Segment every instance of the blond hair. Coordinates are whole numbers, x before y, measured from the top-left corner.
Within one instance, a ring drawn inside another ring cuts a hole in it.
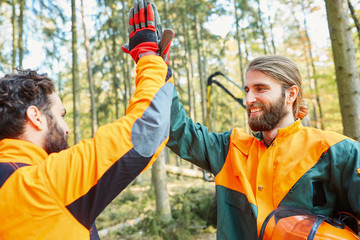
[[[252,70],[259,71],[265,74],[275,80],[281,83],[283,89],[287,89],[292,86],[296,85],[299,90],[297,97],[293,105],[293,114],[294,118],[298,118],[303,119],[307,115],[308,111],[308,104],[304,101],[302,101],[303,96],[302,81],[301,75],[298,68],[294,62],[287,58],[283,56],[275,55],[268,55],[264,56],[258,57],[251,61],[248,66],[246,72]]]

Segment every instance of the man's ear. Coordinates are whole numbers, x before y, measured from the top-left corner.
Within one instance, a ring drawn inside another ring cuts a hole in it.
[[[290,104],[294,103],[298,95],[299,89],[296,85],[294,85],[292,86],[287,89],[286,90],[286,102],[288,103],[292,103]]]
[[[45,117],[37,107],[32,105],[33,106],[28,107],[26,114],[28,122],[35,128],[38,130],[43,130],[46,125],[46,119]]]

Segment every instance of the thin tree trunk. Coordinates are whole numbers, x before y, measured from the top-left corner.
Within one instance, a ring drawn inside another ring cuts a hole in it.
[[[203,71],[202,53],[201,50],[202,42],[200,28],[201,28],[197,13],[196,11],[195,13],[195,24],[196,32],[195,30],[196,36],[196,41],[197,43],[196,48],[198,60],[199,84],[200,83],[201,102],[202,110],[202,119],[204,125],[206,121],[206,102],[205,85],[205,81]],[[194,1],[195,5],[195,12],[197,8],[196,4],[198,2],[197,1]]]
[[[270,28],[271,42],[272,47],[273,51],[273,54],[276,54],[276,49],[274,36],[273,29],[273,22],[271,20],[270,15],[269,13],[268,19]],[[273,2],[268,2],[268,9],[270,12],[270,7],[272,3]],[[276,19],[277,13],[276,11],[274,19]]]
[[[124,114],[126,114],[126,110],[128,102],[127,93],[128,95],[128,79],[127,81],[128,73],[126,67],[126,61],[125,53],[122,52],[121,55],[122,64],[121,65],[123,80],[124,89],[123,94],[123,100],[124,110]]]
[[[91,118],[92,136],[94,136],[98,126],[97,120],[96,105],[95,100],[94,89],[93,76],[91,66],[91,56],[89,48],[89,38],[88,40],[84,11],[83,0],[81,0],[81,9],[83,26],[85,45],[86,54],[87,66],[87,71],[89,87],[90,96],[91,104]]]
[[[189,114],[191,119],[194,119],[194,116],[192,102],[192,92],[191,81],[191,77],[190,60],[189,62],[190,55],[189,51],[190,51],[188,43],[187,44],[188,38],[187,28],[186,26],[185,19],[183,19],[182,24],[184,35],[184,42],[183,46],[185,47],[185,52],[184,63],[186,71],[187,82],[188,88],[188,98]]]
[[[12,15],[11,19],[12,25],[12,60],[12,72],[15,72],[16,64],[16,56],[17,52],[16,41],[16,0],[13,0],[12,3]]]
[[[320,127],[322,129],[324,129],[324,122],[321,104],[319,90],[318,83],[318,79],[313,57],[312,50],[312,46],[308,32],[307,27],[306,17],[305,13],[304,4],[302,1],[301,3],[304,19],[304,27],[305,35],[307,43],[307,47],[311,65],[312,73],[312,78],[314,83],[315,97],[316,102],[319,113]]]
[[[163,26],[166,28],[170,27],[168,26],[168,22],[167,19],[168,21],[168,17],[169,13],[168,15],[169,4],[169,0],[164,0],[164,16],[163,20],[166,20],[162,22],[165,24]]]
[[[161,218],[166,222],[168,222],[172,220],[172,216],[169,198],[168,195],[167,186],[165,162],[165,149],[163,149],[163,150],[159,155],[157,159],[153,165],[152,166],[152,181],[154,186],[156,201],[156,210],[159,215],[163,217]]]
[[[356,60],[354,44],[351,29],[348,20],[348,5],[347,1],[331,0],[325,0],[329,30],[332,44],[333,57],[334,59],[337,83],[343,124],[344,130],[344,134],[360,142],[360,83],[357,62]]]
[[[355,26],[357,30],[357,34],[359,39],[358,45],[360,49],[360,24],[358,18],[357,18],[353,7],[350,1],[351,0],[348,0],[348,4],[352,18],[354,22]]]
[[[239,24],[240,19],[243,15],[243,13],[241,17],[238,16],[238,1],[236,0],[234,0],[234,10],[235,14],[236,32],[236,38],[238,47],[239,65],[240,75],[242,86],[246,85],[245,84],[244,77],[245,73],[244,72],[243,55],[241,45],[241,37],[240,35],[242,31],[241,30]],[[250,130],[248,124],[248,118],[247,111],[244,111],[243,115],[244,125],[243,125],[246,132],[250,132]]]
[[[122,52],[122,56],[123,64],[121,65],[122,69],[123,76],[124,90],[123,99],[124,109],[124,113],[126,113],[126,110],[128,102],[128,94],[131,94],[130,93],[128,89],[128,82],[131,81],[129,74],[129,66],[127,56],[126,58],[125,53]],[[128,13],[127,15],[126,9],[125,0],[123,0],[121,1],[122,5],[122,21],[123,27],[121,33],[122,31],[122,38],[124,43],[127,42],[128,42],[127,35],[128,30],[127,25],[128,25],[127,18]],[[131,96],[129,95],[129,99]]]
[[[190,85],[191,93],[192,107],[190,115],[195,123],[196,121],[197,123],[197,114],[195,97],[195,93],[194,80],[193,82],[194,76],[194,70],[191,56],[192,48],[191,40],[188,33],[192,27],[190,23],[188,26],[186,22],[186,28],[187,30],[185,34],[186,35],[187,53],[186,51],[187,57],[187,61],[190,72]],[[190,12],[191,10],[191,6],[189,6],[189,2],[191,1],[186,1],[186,6],[187,12]]]
[[[247,40],[245,35],[245,31],[242,31],[242,38],[244,43],[245,57],[245,65],[249,64],[248,63],[249,56]]]
[[[19,3],[19,14],[18,25],[19,30],[18,35],[18,40],[19,58],[19,68],[22,69],[23,67],[23,55],[24,51],[23,42],[23,33],[24,25],[23,23],[24,19],[25,1],[26,0],[20,0]]]
[[[244,61],[245,61],[244,65],[247,64],[248,64],[249,54],[247,46],[247,40],[245,34],[245,28],[241,33],[241,35],[244,45],[245,58]],[[248,124],[248,118],[247,111],[244,111],[243,120],[244,118],[244,128],[247,133],[251,133],[251,130]],[[240,40],[241,42],[241,37]]]
[[[131,77],[131,69],[135,68],[134,67],[134,63],[135,64],[133,60],[131,58],[129,63],[129,58],[127,58],[126,61],[126,65],[128,70],[127,71],[127,77],[128,85],[127,83],[128,89],[128,95],[130,100],[133,94],[133,79]]]
[[[266,56],[267,52],[267,44],[268,46],[265,33],[264,29],[262,16],[260,6],[260,1],[258,0],[255,1],[258,3],[258,13],[259,23],[259,27],[261,32],[263,44],[264,49],[264,53]]]
[[[295,22],[299,33],[299,37],[301,44],[301,48],[302,48],[304,52],[303,54],[305,58],[306,68],[306,77],[304,81],[306,81],[310,84],[306,84],[309,86],[309,89],[312,94],[312,98],[313,112],[312,111],[313,116],[312,118],[314,122],[314,126],[317,128],[320,128],[320,126],[317,113],[317,107],[315,90],[314,83],[312,80],[311,73],[310,64],[311,66],[311,61],[309,55],[309,51],[307,51],[308,46],[305,40],[306,36],[304,38],[303,33],[303,31],[301,27],[301,25],[299,21],[295,16],[295,12],[293,7],[290,7],[291,11],[291,15],[294,16]]]
[[[112,29],[111,33],[112,47],[111,52],[112,50],[112,64],[111,68],[113,84],[113,88],[115,107],[115,114],[117,120],[120,116],[119,103],[119,96],[118,92],[119,88],[119,81],[116,75],[116,66],[118,65],[117,58],[117,53],[116,48],[117,50],[116,37],[116,27],[112,18],[109,22],[110,24],[110,28]],[[116,9],[112,9],[112,17],[113,19],[114,18],[113,14],[115,10]]]
[[[72,18],[72,67],[73,89],[73,114],[74,124],[73,122],[74,128],[74,144],[78,143],[81,139],[80,118],[80,94],[79,75],[78,71],[77,52],[77,39],[76,18],[76,9],[75,0],[71,0]]]
[[[133,80],[131,76],[131,71],[134,67],[135,62],[131,59],[130,58],[126,58],[127,73],[128,75],[127,74],[128,85],[127,83],[128,88],[128,92],[129,100],[132,97],[133,93]],[[128,0],[128,9],[130,9],[134,1],[130,0]],[[152,0],[148,0],[153,3],[155,2]],[[128,14],[124,15],[127,16],[127,15]]]
[[[241,32],[239,24],[240,19],[238,15],[238,9],[237,0],[234,0],[234,10],[235,14],[236,32],[236,38],[238,47],[239,65],[240,74],[242,86],[244,86],[245,82],[244,81],[244,72],[243,59],[241,46],[240,33]]]

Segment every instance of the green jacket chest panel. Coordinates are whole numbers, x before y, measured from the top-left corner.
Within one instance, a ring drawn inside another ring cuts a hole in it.
[[[288,194],[284,197],[279,206],[295,206],[307,209],[315,213],[332,216],[339,211],[343,211],[351,213],[358,217],[360,216],[360,175],[355,173],[360,164],[359,148],[358,143],[353,144],[352,140],[344,140],[330,148],[309,171],[304,174],[299,180],[290,190]]]
[[[257,233],[256,221],[256,217],[257,211],[256,206],[248,202],[246,195],[236,191],[226,188],[222,186],[216,186],[218,214],[217,240],[228,239],[243,239],[250,240],[258,238]]]

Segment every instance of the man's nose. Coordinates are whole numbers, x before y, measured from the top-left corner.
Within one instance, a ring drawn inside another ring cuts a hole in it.
[[[252,91],[248,91],[246,94],[246,105],[248,106],[255,102],[256,102],[256,98],[254,94],[253,95]]]
[[[66,123],[66,130],[65,131],[66,135],[69,135],[70,133],[70,129]]]

